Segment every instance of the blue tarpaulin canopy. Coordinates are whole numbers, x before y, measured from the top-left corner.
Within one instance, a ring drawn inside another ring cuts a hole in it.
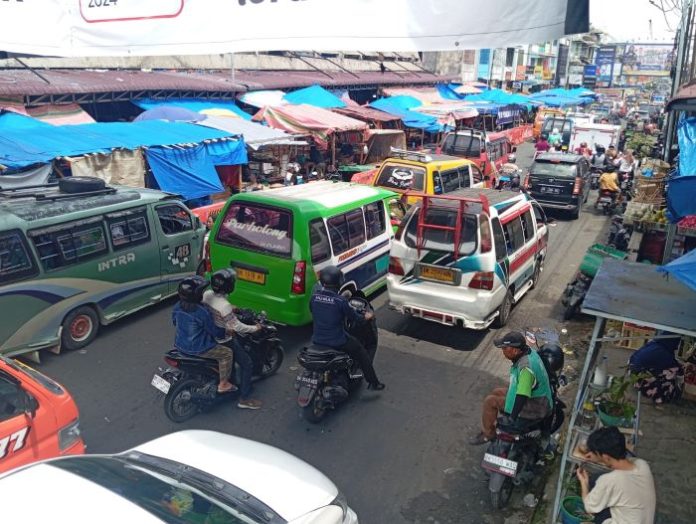
[[[689,252],[664,266],[657,267],[657,271],[663,273],[670,274],[687,286],[696,292],[696,249]]]
[[[211,157],[207,148],[203,144],[187,148],[179,148],[151,147],[146,152],[146,157],[156,180],[160,188],[166,191],[181,195],[187,200],[201,198],[224,190],[214,167],[214,161]]]
[[[177,122],[168,122],[157,120],[127,123],[98,123],[66,126],[38,125],[34,126],[13,116],[9,116],[10,124],[13,119],[19,122],[19,126],[6,125],[7,114],[2,114],[0,120],[0,165],[10,168],[19,168],[35,164],[51,162],[54,158],[68,156],[79,156],[90,153],[107,153],[116,148],[129,149],[166,145],[185,144],[189,145],[211,140],[230,139],[231,135],[226,132],[189,123]],[[247,162],[246,150],[243,140],[224,140],[216,144],[211,152],[214,156],[225,160],[223,164],[238,164]],[[210,142],[206,147],[213,146]]]
[[[346,103],[335,95],[318,85],[313,85],[308,87],[291,92],[286,94],[283,98],[285,102],[298,105],[305,104],[327,109],[342,108],[346,108]]]
[[[398,95],[398,96],[383,98],[370,103],[369,105],[374,108],[400,117],[405,126],[424,130],[431,133],[436,133],[444,130],[446,127],[439,123],[436,117],[409,110],[422,105],[420,101],[412,97],[404,95]]]
[[[667,190],[667,206],[673,218],[678,220],[688,215],[696,214],[696,117],[687,118],[682,114],[678,123],[677,130],[679,149],[679,167],[670,180]]]
[[[163,105],[179,107],[195,112],[200,113],[212,110],[226,110],[246,120],[251,120],[251,115],[243,111],[236,105],[234,101],[218,99],[210,99],[208,100],[194,99],[163,100],[143,99],[133,102],[138,106],[145,110],[149,110]]]

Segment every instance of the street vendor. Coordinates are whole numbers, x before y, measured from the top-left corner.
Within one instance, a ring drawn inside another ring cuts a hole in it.
[[[654,524],[656,497],[654,482],[650,467],[646,461],[638,458],[628,458],[625,437],[616,427],[603,427],[590,434],[587,441],[585,459],[602,464],[613,471],[599,476],[591,489],[589,473],[582,467],[578,468],[576,475],[580,483],[582,497],[585,511],[596,515],[594,522],[608,524]]]

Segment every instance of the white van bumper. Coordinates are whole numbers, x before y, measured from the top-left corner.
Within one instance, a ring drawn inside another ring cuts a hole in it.
[[[457,286],[421,281],[412,281],[402,282],[401,277],[389,274],[387,278],[387,284],[389,296],[389,306],[401,313],[450,326],[457,325],[468,329],[479,330],[486,329],[497,316],[497,310],[504,297],[505,291],[502,287],[494,291],[478,290]]]

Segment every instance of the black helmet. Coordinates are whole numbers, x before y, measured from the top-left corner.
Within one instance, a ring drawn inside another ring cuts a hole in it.
[[[178,295],[181,301],[196,304],[201,303],[204,290],[208,287],[209,283],[202,277],[197,275],[196,276],[188,277],[181,281],[178,287]]]
[[[547,370],[556,373],[563,369],[564,363],[564,354],[561,347],[555,343],[547,343],[542,346],[538,352],[539,355],[545,363]]]
[[[341,270],[337,267],[332,265],[333,266],[328,266],[320,271],[320,282],[324,287],[338,290],[343,285],[344,281],[344,276]]]
[[[236,281],[236,272],[230,268],[226,268],[218,271],[213,274],[210,282],[212,290],[216,293],[229,294],[233,292]]]

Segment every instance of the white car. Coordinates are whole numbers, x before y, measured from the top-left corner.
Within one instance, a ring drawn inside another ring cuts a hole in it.
[[[311,465],[277,448],[245,439],[210,431],[189,430],[171,434],[148,442],[120,454],[75,456],[48,460],[11,471],[0,478],[3,522],[46,522],[143,524],[161,522],[208,524],[358,524],[358,518],[331,480]]]

